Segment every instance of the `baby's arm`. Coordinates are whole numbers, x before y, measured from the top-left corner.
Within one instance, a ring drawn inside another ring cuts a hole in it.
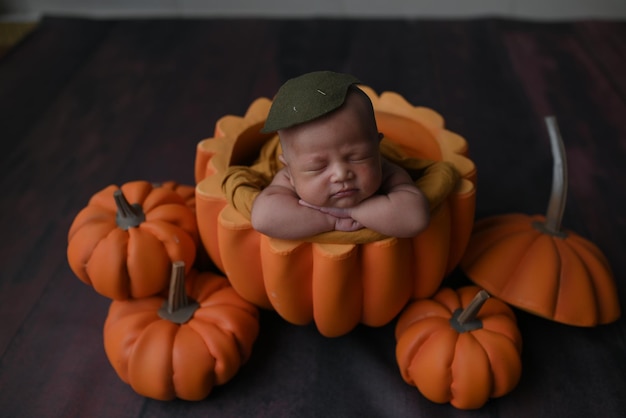
[[[380,193],[372,196],[354,207],[342,209],[332,208],[318,208],[321,212],[330,214],[339,217],[349,217],[366,227],[385,235],[397,237],[414,237],[427,227],[429,220],[429,212],[428,201],[422,193],[414,184],[407,172],[398,166],[384,161],[384,178]]]
[[[275,238],[297,240],[337,229],[350,231],[362,228],[359,224],[351,219],[339,218],[299,204],[299,199],[284,172],[279,172],[270,185],[260,192],[254,201],[251,213],[251,222],[254,229],[264,234]]]

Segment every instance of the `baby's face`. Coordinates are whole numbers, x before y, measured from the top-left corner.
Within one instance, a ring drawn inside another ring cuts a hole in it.
[[[379,135],[371,116],[361,98],[356,93],[350,93],[344,106],[329,115],[300,126],[281,131],[281,138],[283,145],[283,160],[289,171],[292,185],[301,199],[316,206],[345,208],[355,206],[378,191],[382,181],[381,158],[379,150]]]

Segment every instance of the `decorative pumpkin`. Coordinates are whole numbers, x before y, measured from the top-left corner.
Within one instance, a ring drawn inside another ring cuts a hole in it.
[[[412,303],[401,315],[396,326],[396,356],[403,380],[414,386],[428,399],[437,403],[450,403],[458,409],[478,409],[491,398],[501,397],[515,388],[521,376],[521,354],[522,342],[513,311],[504,303],[489,296],[487,292],[475,286],[465,286],[456,291],[449,288],[443,288],[430,299],[419,300]]]
[[[195,215],[196,211],[195,186],[179,183],[175,181],[166,181],[161,183],[152,183],[156,187],[163,187],[174,191],[180,195]],[[201,242],[197,233],[195,237],[197,247],[196,258],[193,266],[201,271],[215,270],[215,266]]]
[[[477,222],[461,266],[465,273],[473,282],[512,305],[542,317],[566,324],[580,326],[592,326],[609,323],[619,318],[620,309],[615,282],[608,261],[597,246],[573,232],[561,228],[561,221],[566,202],[567,174],[564,147],[554,117],[546,118],[554,160],[554,172],[551,196],[546,216],[539,215],[511,214],[489,217]]]
[[[459,262],[469,239],[474,219],[475,197],[475,166],[467,157],[467,143],[463,138],[445,129],[442,117],[431,109],[412,106],[396,93],[386,92],[379,97],[369,88],[361,87],[372,100],[379,129],[385,136],[385,141],[409,157],[443,163],[436,167],[454,166],[461,177],[452,191],[440,195],[432,212],[430,226],[417,237],[400,239],[384,237],[367,230],[356,231],[350,238],[330,232],[303,241],[287,241],[270,238],[253,230],[245,210],[230,203],[221,187],[227,171],[232,167],[249,166],[270,147],[275,156],[278,152],[276,135],[259,133],[271,105],[271,100],[262,98],[253,102],[244,117],[225,116],[217,122],[214,137],[198,143],[195,166],[197,217],[201,240],[215,264],[224,272],[236,290],[246,299],[263,308],[273,309],[289,322],[296,324],[306,324],[313,321],[324,336],[342,336],[360,323],[372,326],[381,326],[392,320],[411,298],[429,297],[438,289],[442,280]],[[240,187],[241,192],[247,199],[242,206],[249,209],[259,189]],[[437,185],[443,175],[435,169],[429,178]]]
[[[104,327],[104,344],[107,357],[120,378],[127,383],[140,395],[159,400],[170,400],[176,398],[187,400],[200,400],[206,397],[215,386],[224,384],[232,378],[249,357],[259,331],[258,314],[257,308],[245,301],[234,291],[225,278],[209,272],[202,273],[192,270],[185,280],[185,263],[175,262],[172,266],[171,286],[168,298],[156,297],[112,302]]]
[[[153,187],[162,187],[174,191],[180,195],[183,199],[189,208],[195,213],[196,208],[195,205],[195,187],[190,185],[182,184],[175,181],[170,180],[168,181],[153,183]]]
[[[92,286],[98,293],[111,299],[139,298],[153,295],[167,289],[172,260],[182,260],[191,267],[196,254],[196,238],[198,234],[195,216],[177,192],[161,187],[155,187],[147,181],[133,181],[119,187],[111,185],[93,195],[87,206],[78,213],[69,229],[67,255],[70,267],[80,280]]]

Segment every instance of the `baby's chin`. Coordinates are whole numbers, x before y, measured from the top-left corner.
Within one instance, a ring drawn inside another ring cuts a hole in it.
[[[334,208],[345,209],[351,208],[359,205],[364,199],[360,197],[353,196],[349,197],[331,199],[327,202],[325,206]]]

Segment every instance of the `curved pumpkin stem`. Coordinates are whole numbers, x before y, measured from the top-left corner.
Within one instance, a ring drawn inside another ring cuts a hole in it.
[[[172,264],[172,271],[170,281],[170,285],[168,298],[158,312],[159,316],[162,318],[178,324],[183,324],[190,320],[199,305],[198,303],[188,298],[185,288],[185,263],[182,261],[177,261]]]
[[[567,193],[567,167],[565,149],[556,120],[555,116],[549,116],[545,118],[550,140],[551,149],[553,157],[553,174],[551,194],[546,214],[546,220],[544,224],[538,225],[539,229],[548,234],[564,237],[566,235],[561,229],[561,225],[563,214],[565,209]]]
[[[117,207],[116,222],[118,227],[124,230],[128,230],[129,228],[136,227],[145,221],[145,215],[140,204],[130,204],[121,189],[114,190],[114,199]]]
[[[482,328],[482,321],[475,318],[486,301],[490,296],[486,290],[480,290],[475,296],[465,309],[457,309],[450,320],[451,325],[458,333],[467,332]]]

